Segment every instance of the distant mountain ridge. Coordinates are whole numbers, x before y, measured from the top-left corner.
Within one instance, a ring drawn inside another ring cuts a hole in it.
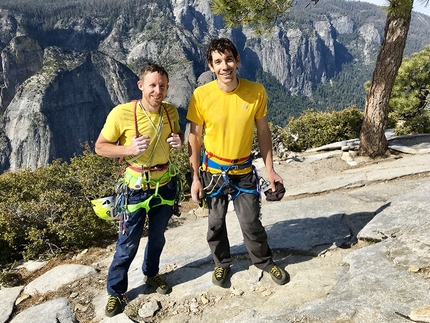
[[[44,165],[57,158],[66,160],[82,150],[81,143],[95,140],[107,114],[114,105],[141,96],[135,85],[137,68],[142,63],[153,61],[164,65],[170,74],[170,86],[168,100],[178,106],[183,127],[188,102],[194,88],[212,78],[204,60],[206,46],[212,37],[231,37],[237,45],[241,58],[240,76],[262,82],[269,91],[269,120],[284,126],[289,115],[297,116],[306,108],[345,108],[348,104],[362,107],[364,100],[363,82],[369,80],[383,36],[386,15],[375,6],[367,3],[329,0],[304,8],[309,1],[298,1],[289,13],[279,19],[277,24],[269,34],[258,37],[248,28],[226,29],[220,16],[213,16],[208,0],[164,0],[160,1],[132,0],[121,2],[110,0],[64,2],[60,0],[52,1],[5,0],[0,6],[0,45],[2,65],[1,75],[0,112],[3,118],[0,133],[0,172]],[[413,14],[405,56],[420,50],[429,43],[427,33],[430,28],[430,18],[420,14]]]

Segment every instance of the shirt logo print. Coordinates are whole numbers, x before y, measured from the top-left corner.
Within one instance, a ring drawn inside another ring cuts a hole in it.
[[[243,104],[242,107],[244,109],[248,109],[248,105],[247,104]]]

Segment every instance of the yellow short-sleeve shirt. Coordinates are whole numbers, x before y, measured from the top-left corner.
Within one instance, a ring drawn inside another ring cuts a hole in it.
[[[146,135],[150,137],[150,146],[144,153],[136,158],[135,156],[127,156],[124,160],[134,160],[129,163],[134,166],[138,166],[149,167],[162,164],[166,164],[169,160],[170,152],[170,146],[166,141],[172,132],[177,134],[180,130],[179,123],[179,116],[175,106],[163,101],[160,111],[156,113],[144,112],[139,103],[137,101],[136,112],[136,119],[138,127],[138,131],[140,135]],[[135,101],[119,105],[112,109],[107,118],[101,133],[106,140],[113,142],[119,141],[121,145],[130,145],[133,137],[136,136],[134,113]],[[165,171],[151,173],[152,178],[161,177]],[[158,136],[158,130],[161,127],[160,136]],[[160,126],[160,120],[162,120],[162,125]]]
[[[188,120],[204,127],[204,145],[206,150],[217,156],[231,160],[244,158],[250,155],[251,151],[254,131],[255,120],[262,118],[267,115],[267,94],[262,84],[239,78],[238,87],[232,92],[226,93],[219,88],[216,80],[199,87],[194,92],[189,105],[187,116]],[[217,160],[218,164],[227,164],[221,161]],[[218,170],[212,170],[214,173]]]

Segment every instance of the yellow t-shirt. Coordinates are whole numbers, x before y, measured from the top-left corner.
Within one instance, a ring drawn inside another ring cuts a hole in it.
[[[169,161],[170,151],[170,147],[166,140],[172,132],[177,133],[180,131],[179,122],[179,116],[175,106],[163,101],[160,111],[156,113],[145,112],[139,103],[137,103],[136,110],[136,117],[139,135],[146,135],[150,137],[150,146],[144,153],[136,158],[136,156],[128,156],[124,159],[136,167],[149,167],[157,165],[165,164]],[[136,136],[134,113],[135,102],[130,102],[116,106],[109,114],[101,132],[105,139],[112,142],[116,142],[119,140],[120,144],[125,146],[131,144],[132,138]],[[151,178],[154,179],[160,178],[166,171],[151,171]],[[160,123],[160,119],[162,119],[162,125],[160,135],[158,138],[158,131]],[[139,172],[136,172],[135,176],[139,176]]]
[[[255,120],[262,118],[267,115],[267,95],[263,85],[244,79],[239,79],[238,87],[232,92],[226,93],[219,88],[216,80],[199,87],[194,92],[189,105],[187,116],[188,120],[204,127],[204,146],[207,151],[219,157],[232,160],[244,158],[250,155],[251,151],[254,131]],[[239,170],[230,172],[236,174],[248,173],[250,170]],[[225,165],[229,163],[213,158],[215,162]],[[209,169],[210,172],[219,173],[218,169]]]

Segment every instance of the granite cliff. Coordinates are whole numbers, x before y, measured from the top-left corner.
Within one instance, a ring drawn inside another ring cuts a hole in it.
[[[0,3],[0,44],[2,67],[0,71],[0,123],[0,172],[44,165],[57,158],[66,160],[82,150],[81,144],[95,140],[108,112],[115,104],[140,97],[135,83],[137,68],[141,64],[151,60],[164,65],[169,72],[171,83],[167,99],[179,108],[182,126],[185,126],[185,115],[188,102],[194,88],[211,78],[204,60],[206,45],[211,38],[223,36],[231,37],[237,45],[241,56],[240,76],[255,79],[257,72],[262,71],[272,76],[279,85],[292,95],[311,97],[317,86],[330,83],[335,76],[350,71],[361,71],[362,75],[354,80],[362,92],[362,83],[369,79],[383,35],[385,16],[376,6],[358,2],[326,0],[323,6],[311,6],[305,10],[306,0],[298,1],[289,14],[281,19],[270,33],[259,38],[248,28],[226,29],[220,16],[213,16],[208,1],[185,0],[151,1],[130,1],[135,7],[113,13],[102,7],[91,7],[91,2],[79,1],[58,11],[63,14],[48,16],[54,22],[49,25],[46,21],[20,7],[3,9]],[[424,15],[414,14],[405,55],[423,48],[428,42],[426,32],[430,27],[430,18]],[[79,15],[66,14],[73,10],[78,10]]]
[[[12,39],[11,44],[20,44],[20,46],[9,46],[2,51],[3,67],[14,65],[11,72],[5,68],[5,86],[2,92],[5,103],[8,97],[13,97],[3,113],[3,125],[1,139],[1,160],[0,171],[33,168],[49,164],[55,157],[67,160],[82,149],[82,144],[96,139],[108,112],[117,104],[140,96],[140,92],[136,86],[137,76],[124,65],[99,51],[83,52],[68,51],[57,47],[46,47],[43,51],[35,40],[23,35]],[[24,66],[32,66],[33,70]],[[23,59],[23,63],[16,63]]]

